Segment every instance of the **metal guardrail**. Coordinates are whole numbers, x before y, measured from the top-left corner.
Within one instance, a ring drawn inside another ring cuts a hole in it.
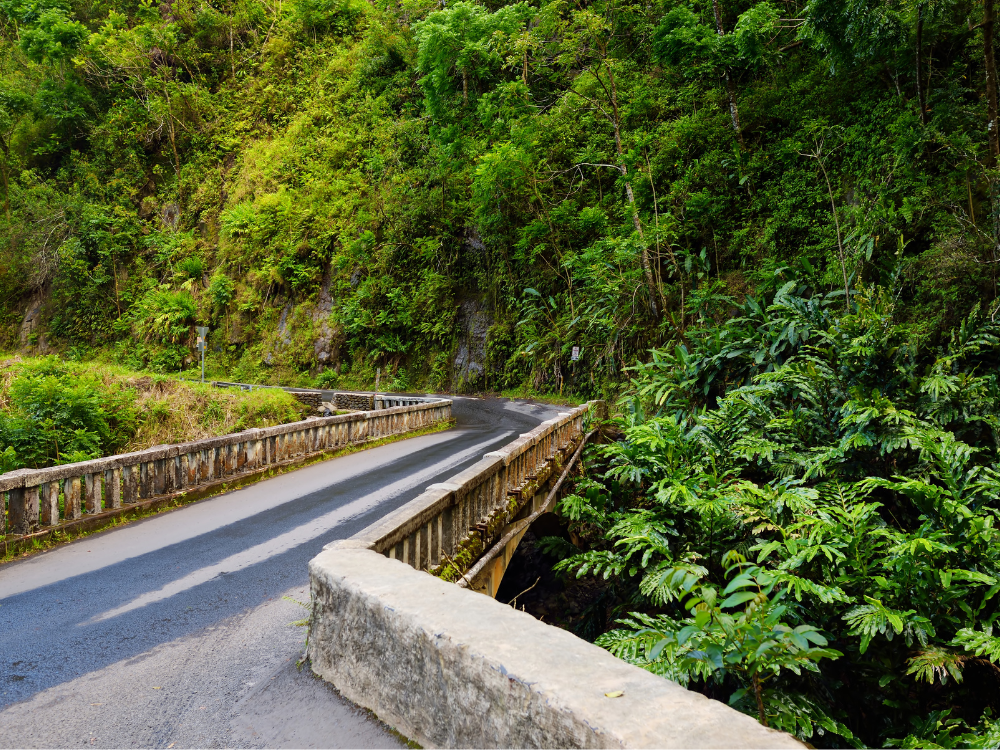
[[[285,465],[346,446],[415,430],[451,418],[451,400],[438,399],[410,405],[327,417],[313,417],[302,421],[266,428],[252,429],[226,436],[152,448],[142,451],[42,469],[22,469],[0,475],[0,537],[25,537],[44,530],[104,514],[109,515],[150,500],[168,499]]]
[[[487,454],[478,463],[443,483],[432,485],[420,496],[349,539],[353,545],[367,548],[452,581],[461,580],[491,544],[502,536],[509,523],[536,510],[530,504],[535,495],[575,451],[585,432],[585,424],[598,414],[604,402],[590,402],[540,425],[498,451]]]

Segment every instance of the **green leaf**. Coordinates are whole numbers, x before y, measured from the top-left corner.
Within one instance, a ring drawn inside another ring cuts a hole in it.
[[[729,596],[721,603],[720,607],[724,609],[734,607],[746,602],[754,599],[758,596],[757,592],[739,592]]]

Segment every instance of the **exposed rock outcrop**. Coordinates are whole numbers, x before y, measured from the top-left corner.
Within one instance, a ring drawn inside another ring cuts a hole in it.
[[[485,379],[486,345],[489,330],[494,321],[492,313],[478,300],[468,299],[461,303],[458,315],[458,325],[459,333],[456,351],[453,362],[453,389],[458,392],[471,390],[481,386]]]

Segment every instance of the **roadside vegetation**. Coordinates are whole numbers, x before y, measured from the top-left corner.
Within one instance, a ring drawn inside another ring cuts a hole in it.
[[[80,461],[172,443],[228,434],[250,428],[269,426],[302,419],[306,408],[283,390],[242,391],[219,389],[206,385],[182,382],[170,377],[129,371],[119,366],[65,362],[55,357],[23,358],[17,357],[0,362],[0,473],[19,468],[37,468]]]
[[[561,572],[594,579],[589,609],[576,628],[621,658],[687,685],[820,746],[993,747],[1000,745],[997,711],[1000,694],[1000,632],[993,634],[1000,612],[1000,474],[997,469],[1000,325],[976,309],[937,347],[923,347],[912,326],[899,323],[892,289],[858,288],[847,312],[842,298],[789,282],[766,304],[748,300],[734,319],[691,336],[687,345],[655,352],[652,362],[635,368],[632,390],[621,403],[620,439],[590,450],[587,474],[559,506],[570,525],[568,537],[543,537],[538,545]]]

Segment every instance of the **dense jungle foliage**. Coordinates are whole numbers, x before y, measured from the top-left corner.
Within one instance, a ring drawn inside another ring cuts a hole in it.
[[[582,546],[547,542],[565,570],[606,575],[605,617],[590,634],[617,654],[728,701],[769,723],[824,743],[996,745],[1000,643],[992,634],[1000,576],[996,539],[997,286],[1000,189],[995,0],[526,0],[522,2],[309,0],[0,0],[0,347],[110,358],[125,366],[169,373],[194,365],[194,325],[211,327],[209,369],[240,380],[369,385],[381,369],[383,387],[558,391],[578,397],[617,394],[633,378],[623,438],[593,459],[591,478],[565,505]],[[112,448],[125,439],[112,419],[93,429]],[[64,460],[65,442],[45,459]]]
[[[1000,474],[997,470],[1000,325],[975,309],[940,347],[925,347],[914,327],[898,323],[894,295],[879,287],[858,289],[846,314],[841,298],[789,282],[765,306],[748,299],[737,318],[692,336],[688,346],[656,352],[652,362],[637,369],[634,391],[624,399],[624,437],[594,450],[587,475],[561,503],[562,514],[572,520],[569,538],[544,537],[539,546],[559,560],[555,568],[602,581],[581,631],[621,658],[688,685],[820,746],[1000,747],[1000,633],[993,635],[1000,612]]]
[[[195,383],[183,383],[168,377],[131,372],[116,367],[62,361],[52,356],[26,359],[16,358],[0,362],[0,473],[20,468],[38,468],[82,461],[159,445],[228,434],[249,428],[270,426],[304,418],[306,408],[287,393],[276,389],[252,391],[222,390]]]
[[[4,0],[0,5],[0,298],[4,345],[106,352],[128,366],[177,371],[193,363],[194,324],[212,326],[210,366],[235,378],[289,381],[295,376],[370,382],[378,366],[395,386],[561,389],[587,395],[615,389],[625,369],[652,347],[684,339],[693,325],[726,317],[746,295],[770,295],[791,277],[830,291],[901,275],[899,316],[932,344],[996,287],[996,134],[993,0],[692,0],[501,3],[333,0],[162,0]],[[582,347],[582,361],[571,365],[571,347]]]

